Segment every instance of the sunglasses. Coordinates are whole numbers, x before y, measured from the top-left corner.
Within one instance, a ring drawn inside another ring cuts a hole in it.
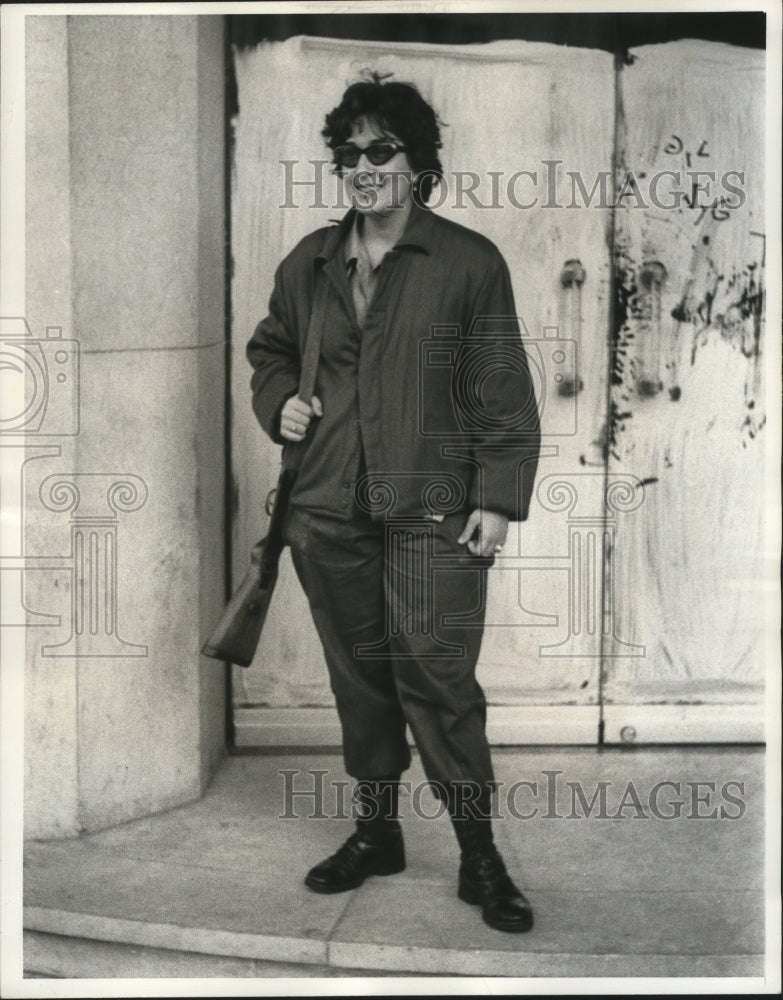
[[[351,144],[342,145],[334,149],[334,158],[338,167],[352,168],[357,165],[362,155],[366,155],[368,162],[374,166],[379,166],[388,162],[399,152],[407,151],[404,146],[389,142],[375,142],[364,148]]]

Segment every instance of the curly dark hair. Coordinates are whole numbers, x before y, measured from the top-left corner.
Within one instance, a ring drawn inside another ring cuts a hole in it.
[[[417,199],[424,203],[429,199],[434,183],[443,179],[443,170],[437,151],[441,148],[440,127],[442,123],[433,109],[424,99],[413,84],[394,81],[384,82],[383,76],[373,71],[366,78],[347,87],[339,105],[326,115],[322,134],[332,151],[349,140],[354,124],[362,117],[366,117],[400,139],[407,149],[408,159],[414,171],[421,175],[414,189]]]

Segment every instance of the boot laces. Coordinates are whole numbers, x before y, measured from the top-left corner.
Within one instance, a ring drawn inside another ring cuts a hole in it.
[[[497,850],[493,847],[490,851],[482,851],[471,855],[465,859],[467,872],[471,878],[482,883],[488,889],[502,889],[508,891],[514,888],[503,861]]]
[[[330,860],[337,862],[346,862],[350,863],[362,853],[362,848],[370,842],[366,839],[362,830],[355,830],[335,853]]]

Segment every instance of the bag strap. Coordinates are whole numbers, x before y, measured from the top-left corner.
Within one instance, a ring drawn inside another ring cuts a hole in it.
[[[322,339],[328,292],[328,282],[325,277],[320,278],[316,273],[315,282],[315,289],[302,360],[298,394],[300,399],[309,404],[314,392]]]
[[[325,319],[327,298],[329,289],[327,278],[316,273],[314,281],[315,288],[302,359],[298,392],[298,397],[309,405],[314,393]],[[285,468],[291,470],[299,470],[305,449],[302,444],[288,443],[285,448],[283,462]]]

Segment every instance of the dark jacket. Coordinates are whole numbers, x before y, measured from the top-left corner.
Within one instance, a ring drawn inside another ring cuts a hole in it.
[[[251,380],[254,412],[265,431],[280,444],[279,417],[284,402],[297,392],[300,362],[316,282],[328,282],[321,361],[316,389],[325,409],[324,419],[312,421],[300,476],[305,496],[308,455],[329,470],[339,463],[343,438],[359,427],[367,474],[376,486],[376,516],[450,512],[478,507],[506,514],[512,520],[524,520],[528,513],[540,445],[538,411],[516,314],[508,267],[494,243],[477,233],[414,205],[403,235],[381,265],[375,294],[361,332],[358,328],[341,246],[355,214],[352,210],[338,225],[322,228],[304,238],[277,268],[268,316],[259,323],[246,349],[254,373]],[[355,343],[355,363],[344,357],[343,345]]]

